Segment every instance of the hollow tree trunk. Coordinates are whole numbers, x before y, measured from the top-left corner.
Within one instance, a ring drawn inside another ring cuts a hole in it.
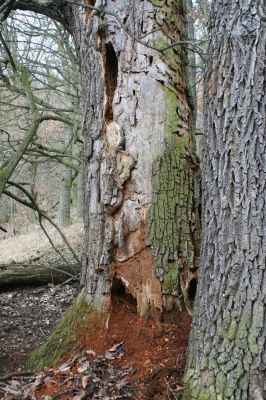
[[[265,167],[265,43],[266,35],[265,18],[260,2],[241,1],[213,2],[210,23],[210,39],[205,87],[205,124],[206,136],[204,145],[203,194],[203,237],[200,272],[189,351],[186,380],[187,386],[187,399],[232,400],[263,399],[265,395],[265,333],[266,329],[265,310],[265,243],[262,236],[265,231],[265,177],[262,172]]]
[[[98,305],[108,308],[113,277],[117,277],[122,280],[128,291],[136,298],[139,312],[148,315],[154,311],[166,314],[185,304],[189,310],[195,287],[199,236],[199,168],[194,145],[192,108],[189,102],[186,78],[186,55],[180,46],[171,47],[163,55],[138,43],[121,27],[113,16],[67,4],[63,0],[47,1],[20,0],[14,3],[14,8],[30,9],[48,15],[64,24],[73,34],[78,54],[82,84],[85,155],[85,229],[82,280],[83,292]],[[176,41],[182,40],[185,32],[182,1],[134,0],[85,0],[87,4],[111,10],[136,37],[159,48],[163,48],[170,41],[165,36],[172,36]]]
[[[169,312],[185,304],[190,309],[190,301],[195,283],[195,271],[197,266],[199,231],[198,201],[199,183],[199,170],[192,133],[193,115],[186,90],[185,55],[179,46],[169,49],[164,57],[158,52],[147,48],[133,40],[112,16],[86,11],[85,15],[81,12],[75,12],[72,25],[78,51],[83,91],[83,106],[86,166],[85,171],[85,230],[82,281],[83,290],[90,298],[104,306],[109,304],[113,276],[120,278],[129,292],[135,297],[141,314]],[[118,15],[132,33],[159,48],[164,47],[167,40],[164,34],[158,27],[177,40],[181,40],[184,29],[181,3],[169,2],[106,0],[105,7]]]

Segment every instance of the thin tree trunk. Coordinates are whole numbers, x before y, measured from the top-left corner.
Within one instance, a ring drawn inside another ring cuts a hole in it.
[[[83,166],[82,164],[81,169],[77,177],[76,197],[76,202],[77,216],[80,218],[82,218],[84,213],[84,175]]]
[[[240,0],[242,1],[213,2],[210,23],[210,36],[209,53],[205,86],[205,130],[203,184],[203,238],[199,279],[190,344],[186,378],[187,388],[187,399],[234,400],[265,399],[265,336],[266,330],[265,307],[265,243],[262,238],[265,233],[265,164],[265,49],[266,29],[262,6],[259,1]]]
[[[34,199],[36,195],[36,185],[37,167],[37,163],[31,163],[29,167],[29,172],[28,172],[30,176],[29,178],[30,182],[30,192]],[[30,223],[35,225],[38,222],[36,210],[30,209],[28,211],[28,217],[30,221]]]
[[[70,168],[64,167],[63,176],[61,183],[60,201],[59,206],[59,224],[61,227],[65,227],[70,225],[71,223],[71,194],[73,179],[73,172]]]

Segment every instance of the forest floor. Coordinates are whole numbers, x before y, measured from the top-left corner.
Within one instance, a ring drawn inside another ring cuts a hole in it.
[[[58,256],[51,247],[49,242],[43,231],[39,228],[38,228],[29,232],[11,236],[0,231],[0,264],[22,263],[31,261],[36,261],[43,258],[47,255],[51,256],[58,258]],[[63,229],[62,230],[72,247],[77,248],[81,240],[83,232],[83,225],[81,222],[77,222]],[[47,225],[46,228],[56,248],[61,248],[65,247],[61,237],[53,227]]]
[[[78,338],[83,347],[76,348],[52,369],[45,368],[42,372],[33,372],[28,376],[27,360],[30,353],[48,337],[53,327],[78,292],[77,284],[50,285],[35,287],[17,288],[0,293],[0,399],[11,400],[41,399],[46,400],[118,399],[161,400],[177,399],[182,392],[182,378],[185,365],[186,351],[191,319],[186,313],[181,313],[177,324],[166,324],[140,318],[132,304],[118,295],[113,296],[112,307],[107,331],[87,340],[86,336]],[[15,370],[17,374],[5,375]]]

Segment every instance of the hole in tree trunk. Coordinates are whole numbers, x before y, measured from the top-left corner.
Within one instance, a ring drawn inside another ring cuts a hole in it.
[[[188,291],[188,297],[191,302],[192,304],[194,300],[196,295],[197,284],[197,280],[198,279],[194,278],[190,281]]]
[[[135,298],[129,293],[128,294],[127,289],[125,285],[121,279],[117,276],[116,275],[113,279],[111,292],[112,302],[121,302],[125,304],[130,310],[131,311],[137,313],[137,302]]]
[[[118,64],[118,60],[112,44],[110,42],[106,44],[105,67],[105,82],[106,86],[107,102],[105,116],[106,121],[109,122],[113,120],[113,100],[115,91],[117,86]]]

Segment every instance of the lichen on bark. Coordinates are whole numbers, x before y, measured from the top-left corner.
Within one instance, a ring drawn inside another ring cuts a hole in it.
[[[155,262],[156,274],[161,282],[165,309],[169,311],[177,307],[181,308],[184,303],[190,313],[193,305],[189,295],[190,281],[195,278],[198,264],[200,231],[199,212],[199,163],[197,159],[193,134],[193,114],[185,88],[187,79],[186,71],[180,62],[185,60],[185,55],[179,45],[164,52],[164,60],[168,68],[168,80],[163,84],[165,113],[164,126],[165,132],[164,143],[164,150],[153,163],[153,169],[152,184],[153,188],[152,203],[148,215],[149,224],[148,235],[148,243],[151,247]],[[184,28],[181,16],[182,11],[181,2],[152,2],[155,6],[163,8],[165,31],[177,40],[180,40],[181,32]],[[160,48],[164,48],[168,43],[166,38],[162,37],[153,44]]]
[[[265,332],[266,328],[265,309],[265,244],[262,232],[265,231],[265,175],[262,167],[265,163],[265,91],[263,87],[266,78],[262,72],[264,68],[266,30],[260,2],[240,1],[231,3],[229,8],[220,2],[212,2],[210,21],[208,56],[206,67],[204,96],[205,100],[205,126],[203,168],[203,211],[202,216],[203,232],[197,296],[196,294],[187,361],[187,369],[185,383],[189,399],[196,400],[200,398],[195,390],[206,393],[204,398],[218,400],[252,400],[265,398]]]

